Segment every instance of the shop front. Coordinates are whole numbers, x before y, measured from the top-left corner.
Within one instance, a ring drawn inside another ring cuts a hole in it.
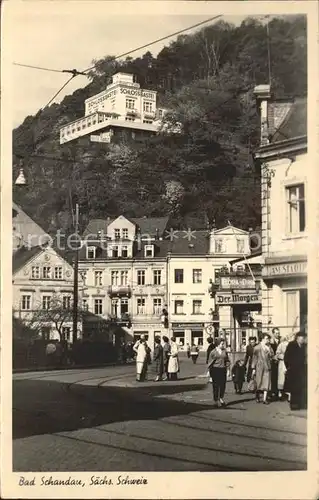
[[[206,346],[206,342],[204,337],[204,333],[205,323],[191,323],[193,322],[185,323],[174,323],[174,321],[171,325],[172,334],[175,338],[180,350],[185,350],[187,345],[195,345],[199,347],[199,349],[204,349]]]
[[[307,262],[305,257],[292,257],[284,259],[265,259],[265,265],[263,271],[263,278],[266,285],[266,289],[263,295],[263,301],[264,321],[280,328],[282,335],[292,335],[300,330],[307,331],[308,302],[307,291]]]

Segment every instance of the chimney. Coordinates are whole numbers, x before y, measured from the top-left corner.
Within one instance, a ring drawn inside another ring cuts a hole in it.
[[[260,146],[265,146],[263,145],[269,144],[269,137],[270,133],[269,126],[269,101],[271,98],[271,92],[269,83],[263,85],[259,85],[254,88],[254,93],[257,103],[260,116]]]
[[[158,240],[159,240],[159,230],[160,229],[156,228],[155,233],[155,239]]]

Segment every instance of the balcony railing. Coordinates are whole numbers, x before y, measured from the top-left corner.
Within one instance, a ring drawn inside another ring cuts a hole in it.
[[[128,285],[110,285],[107,292],[110,297],[115,296],[123,296],[130,297],[132,293],[131,287]]]
[[[130,109],[126,110],[126,115],[130,116],[139,117],[140,117],[140,114],[137,109]]]
[[[127,324],[125,325],[131,324],[131,315],[130,317],[129,313],[121,313],[123,314],[115,315],[113,314],[109,315],[109,320],[112,322],[119,324]]]

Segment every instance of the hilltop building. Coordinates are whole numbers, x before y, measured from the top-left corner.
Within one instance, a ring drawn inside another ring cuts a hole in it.
[[[262,211],[262,237],[263,273],[262,307],[264,324],[278,326],[282,332],[290,335],[300,329],[307,330],[307,221],[309,217],[308,202],[308,181],[307,126],[307,102],[305,98],[274,100],[269,85],[261,85],[255,88],[255,94],[260,108],[261,130],[260,146],[255,154],[255,160],[261,169],[262,183],[261,189]]]
[[[153,90],[142,89],[139,83],[136,83],[132,74],[122,73],[116,73],[112,78],[112,83],[107,86],[105,90],[85,100],[85,116],[64,125],[60,130],[60,145],[83,137],[89,137],[92,142],[111,142],[113,135],[125,131],[129,132],[132,137],[135,138],[141,135],[157,133],[160,128],[164,110],[157,107],[157,92]]]

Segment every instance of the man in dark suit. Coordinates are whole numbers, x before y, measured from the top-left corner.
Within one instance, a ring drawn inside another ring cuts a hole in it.
[[[206,364],[208,364],[209,358],[211,351],[215,348],[214,339],[212,337],[208,337],[207,340],[208,345],[209,343],[206,353]]]
[[[278,361],[275,356],[272,360],[271,365],[271,388],[272,398],[276,400],[277,398],[278,400]],[[279,329],[275,327],[275,328],[272,329],[272,340],[270,345],[275,355],[279,344],[280,342],[280,333]]]
[[[298,332],[295,336],[295,340],[289,343],[284,355],[284,362],[287,369],[285,385],[284,390],[291,394],[290,405],[291,410],[305,409],[307,405],[307,357],[305,341],[306,334],[302,332]]]
[[[244,361],[244,365],[246,370],[247,370],[247,382],[249,383],[251,379],[252,373],[252,366],[251,368],[254,350],[254,349],[257,343],[257,340],[255,336],[251,336],[253,337],[249,337],[249,343],[247,347],[246,348],[246,353]]]

